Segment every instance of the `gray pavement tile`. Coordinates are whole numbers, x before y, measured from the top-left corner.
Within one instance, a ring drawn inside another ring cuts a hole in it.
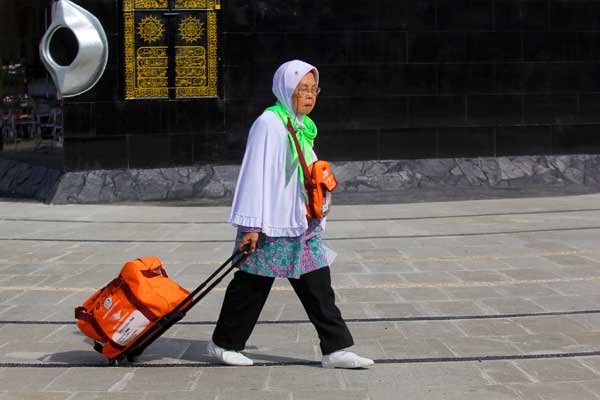
[[[581,332],[577,333],[570,333],[566,335],[573,340],[578,344],[591,346],[596,348],[600,348],[600,332]]]
[[[412,387],[401,391],[403,398],[414,400],[479,400],[483,399],[490,400],[526,400],[519,396],[515,391],[510,388],[498,385],[483,385],[481,386],[468,387],[458,386],[449,386],[418,388]],[[389,390],[381,389],[383,390],[373,390],[369,391],[369,400],[393,400],[398,398],[397,394],[391,395]]]
[[[450,299],[476,299],[497,298],[501,298],[506,297],[494,288],[490,287],[450,287],[448,288],[444,288],[444,290],[448,295]]]
[[[207,391],[208,393],[219,392],[229,388],[239,391],[246,391],[251,392],[274,388],[266,386],[270,379],[271,371],[280,367],[219,367],[217,368],[204,368],[195,383],[194,391],[198,394]],[[290,371],[287,367],[282,369]],[[300,367],[292,367],[293,370]],[[289,390],[287,387],[283,390]]]
[[[513,269],[509,270],[505,270],[504,272],[508,277],[518,281],[521,280],[531,280],[552,279],[559,278],[559,276],[553,273],[546,268],[522,268],[517,270]]]
[[[273,390],[247,391],[241,391],[234,389],[226,389],[218,393],[218,400],[238,400],[242,399],[255,400],[292,400],[292,393],[287,391]]]
[[[495,319],[493,320],[464,320],[455,322],[457,327],[464,332],[466,336],[474,337],[487,336],[503,336],[522,335],[527,334],[527,331],[520,326],[516,321],[509,319]]]
[[[441,259],[422,259],[420,260],[412,260],[410,261],[412,265],[417,271],[421,272],[425,272],[448,271],[446,272],[456,271],[461,269],[459,262],[455,261],[449,261]],[[438,255],[430,250],[429,255],[434,254]]]
[[[391,300],[397,300],[398,298],[394,290],[388,289],[338,289],[335,294],[341,299],[340,303],[372,302],[383,302]]]
[[[595,380],[597,381],[589,381],[581,383],[581,385],[589,391],[593,393],[597,396],[598,399],[600,399],[600,380]]]
[[[563,296],[574,295],[580,296],[585,295],[600,296],[600,286],[597,280],[591,281],[580,280],[582,281],[570,282],[557,282],[549,283],[548,286]],[[600,275],[600,270],[599,272],[595,275]]]
[[[351,274],[358,273],[368,273],[371,269],[366,266],[363,262],[348,261],[344,259],[336,259],[332,266],[331,265],[331,270],[332,274],[339,273]],[[386,272],[384,271],[377,271],[380,272]],[[389,272],[394,272],[393,270]]]
[[[43,390],[50,391],[108,391],[115,385],[122,381],[132,370],[116,368],[87,368],[85,369],[67,369],[55,379],[46,386]]]
[[[65,371],[64,370],[58,369],[23,368],[22,368],[4,368],[0,370],[0,390],[4,392],[41,391],[50,383]]]
[[[541,334],[517,336],[512,336],[509,338],[510,342],[522,352],[526,354],[557,352],[562,352],[567,353],[572,351],[576,351],[576,342],[568,337],[568,335],[551,333],[541,333]]]
[[[511,388],[518,392],[525,400],[598,400],[599,398],[588,389],[586,387],[584,383],[574,383],[568,382],[554,383],[551,382],[547,383],[536,383],[511,385]]]
[[[418,287],[414,288],[406,288],[394,289],[390,290],[397,296],[406,301],[412,302],[413,301],[421,301],[442,300],[446,300],[449,298],[447,294],[444,290],[437,288],[433,287],[425,287],[423,288]]]
[[[385,388],[393,393],[397,394],[399,389],[407,387],[415,383],[411,376],[410,371],[413,366],[404,365],[382,364],[376,364],[366,370],[340,370],[343,380],[344,389],[351,390],[368,390],[369,394],[373,389],[380,389]]]
[[[512,271],[506,271],[503,273],[492,271],[453,271],[452,274],[462,281],[467,282],[487,282],[504,281],[508,281],[512,280],[510,276],[506,276]]]
[[[458,270],[473,270],[477,271],[479,270],[502,271],[508,269],[512,269],[513,267],[504,262],[504,260],[500,258],[490,256],[490,257],[479,257],[466,258],[459,260],[459,266]]]
[[[585,358],[580,358],[579,361],[584,365],[591,369],[598,374],[600,374],[600,357],[583,357]],[[600,384],[600,380],[595,381],[599,384]]]
[[[6,325],[0,325],[0,334],[4,340],[8,340],[12,342],[17,342],[22,341],[29,342],[34,341],[55,342],[64,340],[64,337],[58,337],[58,335],[53,335],[58,331],[62,330],[66,327],[63,325],[16,325],[8,324]],[[25,331],[27,335],[23,335]]]
[[[8,392],[4,392],[0,391],[0,400],[67,400],[71,398],[72,393],[66,392],[62,393],[48,392],[39,392],[27,391],[25,390],[18,393]]]
[[[110,391],[141,392],[161,392],[188,391],[192,390],[202,371],[197,368],[183,368],[161,369],[160,374],[160,379],[157,379],[157,375],[156,371],[148,368],[138,368],[128,371],[121,381],[112,387]]]
[[[109,392],[105,393],[99,392],[76,392],[71,395],[68,400],[145,400],[148,398],[145,393],[129,393]],[[156,393],[158,394],[164,398],[164,393]],[[177,398],[180,399],[180,394],[177,392]]]
[[[508,297],[522,297],[528,299],[534,298],[536,297],[553,296],[558,294],[558,292],[550,288],[545,285],[539,284],[528,284],[522,285],[520,284],[512,286],[507,285],[498,287],[497,291],[504,294]]]
[[[411,303],[402,303],[388,302],[386,303],[372,303],[365,305],[371,308],[373,313],[372,317],[377,318],[395,318],[415,316],[421,316],[426,313],[421,309],[419,304]]]
[[[514,362],[517,366],[530,376],[541,382],[559,382],[574,381],[595,380],[600,379],[600,376],[584,366],[581,362],[576,359],[557,359],[545,360],[540,359],[536,360],[521,360]]]
[[[371,397],[369,391],[363,390],[330,390],[322,391],[316,390],[314,391],[304,391],[294,392],[293,395],[292,400],[371,400]]]
[[[600,331],[600,313],[594,313],[596,314],[591,314],[573,315],[569,316],[570,319],[581,325],[586,327],[587,330]]]
[[[362,271],[356,271],[360,273],[369,272],[386,273],[384,272],[399,273],[408,273],[417,272],[410,262],[401,260],[387,259],[373,259],[371,260],[363,260],[362,263],[364,266]]]
[[[404,358],[426,358],[449,357],[453,357],[455,354],[445,344],[442,339],[429,338],[425,339],[415,339],[413,336],[407,339],[391,338],[381,338],[379,342],[387,358],[401,359]]]
[[[482,364],[481,368],[485,375],[495,383],[499,384],[518,383],[526,383],[531,381],[519,368],[515,367],[513,363],[509,361],[499,361],[495,362],[491,362]]]
[[[544,256],[543,258],[551,261],[556,264],[564,266],[594,266],[600,268],[599,262],[592,259],[572,254],[567,255],[558,255]]]
[[[439,272],[429,272],[407,273],[403,273],[399,276],[405,281],[409,283],[429,283],[433,284],[446,283],[455,283],[460,282],[460,279],[450,273],[438,271]]]
[[[352,274],[351,277],[355,284],[360,285],[372,285],[397,284],[405,282],[401,275],[396,273],[371,273],[367,274]]]
[[[496,310],[499,314],[518,313],[531,313],[542,312],[545,310],[535,303],[529,300],[522,298],[516,298],[512,298],[492,299],[485,299],[481,300],[481,303],[490,308]]]
[[[559,296],[537,297],[533,299],[536,304],[544,308],[545,311],[570,311],[593,310],[598,309],[598,304],[600,304],[600,296],[592,296],[588,295],[584,296],[567,296],[563,295]]]
[[[486,314],[486,311],[473,301],[469,300],[462,301],[445,301],[425,302],[419,303],[419,307],[425,311],[424,315],[433,316],[458,316],[481,315]]]
[[[487,337],[483,338],[479,337],[448,337],[443,340],[444,345],[451,349],[456,355],[462,357],[487,355],[485,356],[498,355],[516,355],[521,353],[519,349],[506,338],[497,338]]]
[[[281,368],[272,368],[266,384],[268,388],[281,391],[288,390],[293,392],[310,391],[320,391],[325,392],[331,390],[340,390],[345,389],[343,380],[341,376],[341,372],[337,370],[332,370],[311,366],[293,368],[291,374],[289,370]]]
[[[531,317],[514,319],[516,320],[514,321],[531,333],[576,333],[585,331],[585,327],[579,324],[571,318],[564,316],[542,316],[538,317]]]
[[[434,338],[457,337],[461,337],[465,334],[459,329],[458,329],[454,321],[404,321],[402,322],[397,322],[398,329],[406,338]]]

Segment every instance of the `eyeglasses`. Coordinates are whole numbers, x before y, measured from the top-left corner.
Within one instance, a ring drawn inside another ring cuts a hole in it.
[[[310,94],[317,96],[319,95],[321,91],[321,87],[314,87],[310,88],[306,87],[302,87],[298,89],[297,94],[298,96],[302,96],[306,97]]]

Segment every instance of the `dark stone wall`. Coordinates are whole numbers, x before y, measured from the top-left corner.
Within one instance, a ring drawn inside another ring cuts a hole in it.
[[[220,15],[221,45],[220,99],[124,101],[122,22],[120,0],[76,0],[99,17],[106,28],[112,49],[106,73],[95,89],[79,97],[65,100],[65,169],[141,168],[210,163],[240,163],[249,126],[262,110],[274,101],[270,92],[272,74],[280,63],[296,57],[319,66],[323,91],[313,115],[321,132],[317,144],[320,157],[333,160],[428,158],[596,153],[600,150],[600,2],[593,0],[374,0],[367,2],[332,0],[225,0]]]

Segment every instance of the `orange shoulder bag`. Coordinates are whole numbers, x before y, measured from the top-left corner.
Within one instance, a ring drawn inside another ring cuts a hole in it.
[[[337,181],[333,173],[329,162],[321,160],[314,161],[309,165],[307,165],[293,127],[289,118],[287,127],[293,139],[298,154],[304,177],[304,184],[308,199],[307,206],[307,219],[321,219],[326,217],[330,209],[331,203],[331,194],[337,186]]]

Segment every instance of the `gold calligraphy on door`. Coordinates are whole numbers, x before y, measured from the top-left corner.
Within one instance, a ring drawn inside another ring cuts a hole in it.
[[[217,96],[217,71],[218,63],[217,12],[221,7],[219,0],[124,0],[125,61],[126,99],[153,98],[171,98]]]

